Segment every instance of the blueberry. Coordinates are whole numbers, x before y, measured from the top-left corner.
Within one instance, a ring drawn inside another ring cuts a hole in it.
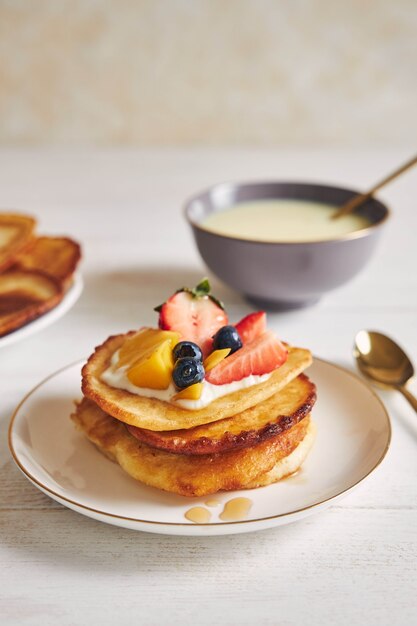
[[[173,372],[173,380],[177,388],[183,389],[203,380],[205,373],[203,365],[201,361],[195,358],[185,357],[186,358],[181,358],[176,361]]]
[[[242,342],[238,332],[235,327],[230,325],[222,326],[213,337],[213,350],[225,349],[226,348],[231,348],[230,354],[236,351],[242,347]]]
[[[202,352],[199,346],[193,342],[187,341],[182,341],[177,343],[173,350],[173,354],[174,362],[181,358],[189,357],[197,359],[202,361]]]

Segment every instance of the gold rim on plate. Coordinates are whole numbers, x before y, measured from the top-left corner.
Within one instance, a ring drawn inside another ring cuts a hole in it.
[[[80,360],[61,368],[48,376],[27,393],[17,406],[12,415],[8,431],[8,446],[14,461],[25,476],[42,490],[46,495],[50,494],[53,498],[63,501],[90,512],[110,518],[143,524],[178,527],[205,527],[232,526],[244,524],[252,524],[286,517],[290,517],[307,510],[318,507],[350,491],[368,477],[383,461],[390,446],[392,434],[391,422],[387,409],[377,394],[367,382],[352,372],[338,365],[324,359],[313,357],[313,361],[320,362],[337,369],[353,378],[367,389],[377,401],[384,414],[388,431],[388,439],[384,451],[374,466],[356,482],[338,493],[313,504],[288,512],[254,519],[220,522],[212,522],[197,524],[182,522],[167,522],[134,518],[107,512],[93,508],[61,495],[43,484],[28,471],[20,461],[14,449],[12,441],[12,432],[15,419],[20,409],[28,399],[32,395],[41,387],[53,378],[78,364],[82,365],[86,360]]]

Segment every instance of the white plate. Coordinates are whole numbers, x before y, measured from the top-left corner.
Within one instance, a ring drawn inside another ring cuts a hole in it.
[[[209,524],[194,524],[185,519],[184,514],[191,506],[204,505],[207,498],[189,499],[142,485],[123,472],[120,467],[103,456],[83,435],[76,431],[69,417],[75,399],[80,397],[80,363],[69,366],[54,374],[30,392],[17,408],[10,424],[9,445],[15,461],[24,474],[42,491],[65,506],[97,520],[132,529],[167,534],[206,536],[253,531],[291,522],[325,508],[359,484],[379,465],[388,450],[391,434],[389,417],[381,401],[369,386],[355,375],[337,366],[316,358],[308,373],[318,387],[318,400],[313,410],[314,419],[318,427],[316,442],[300,473],[293,478],[260,489],[216,494],[220,504],[210,509],[212,516]],[[224,523],[219,519],[224,503],[236,496],[246,496],[254,502],[246,521]]]
[[[68,312],[74,305],[82,293],[83,287],[83,281],[80,274],[75,274],[73,284],[59,304],[48,312],[33,321],[11,333],[3,337],[0,337],[0,348],[7,346],[22,340],[29,336],[38,332],[55,322]]]

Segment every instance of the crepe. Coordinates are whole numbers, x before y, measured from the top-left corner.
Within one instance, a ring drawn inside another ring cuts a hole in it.
[[[36,223],[35,219],[24,215],[0,213],[0,272],[5,270],[13,265],[18,254],[22,253],[31,242]]]
[[[273,372],[267,381],[232,393],[217,399],[208,406],[198,410],[188,410],[163,401],[134,394],[124,390],[112,387],[100,380],[101,374],[109,367],[112,356],[133,332],[111,337],[96,349],[82,370],[82,393],[110,415],[130,425],[155,431],[175,430],[194,427],[230,417],[247,409],[260,404],[283,388],[307,368],[312,362],[311,352],[301,348],[289,347],[288,359],[283,365]]]
[[[17,266],[21,269],[38,270],[56,279],[66,289],[71,284],[74,272],[81,257],[81,250],[79,244],[71,239],[64,237],[43,237],[36,238],[30,246],[17,258]]]
[[[71,417],[78,428],[108,457],[116,461],[132,477],[148,485],[185,496],[202,496],[211,494],[221,490],[233,490],[242,489],[257,481],[271,480],[267,473],[272,471],[279,461],[291,454],[304,439],[309,431],[310,420],[308,416],[287,430],[253,446],[218,454],[186,456],[159,450],[140,442],[130,434],[123,423],[104,412],[91,400],[84,398],[77,406]]]
[[[153,431],[132,426],[127,426],[130,433],[140,441],[156,448],[178,454],[195,455],[221,453],[242,448],[250,447],[286,431],[310,413],[316,399],[315,386],[305,375],[301,374],[278,392],[261,403],[231,417],[188,429],[169,431]]]
[[[33,320],[51,309],[59,303],[64,293],[59,283],[53,279],[39,272],[10,270],[0,275],[0,336],[7,334]]]

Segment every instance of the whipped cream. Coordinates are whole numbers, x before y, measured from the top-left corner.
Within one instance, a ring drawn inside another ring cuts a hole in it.
[[[272,373],[268,373],[263,375],[251,375],[238,381],[221,385],[213,385],[204,379],[202,393],[198,400],[184,399],[173,400],[173,396],[179,392],[172,382],[167,389],[162,390],[139,387],[130,382],[127,376],[128,366],[122,367],[117,367],[119,356],[119,351],[116,351],[112,357],[110,367],[102,373],[101,380],[112,387],[122,389],[134,394],[146,397],[158,399],[181,407],[190,410],[197,410],[205,407],[212,403],[216,399],[234,392],[243,389],[262,383],[269,379]]]

